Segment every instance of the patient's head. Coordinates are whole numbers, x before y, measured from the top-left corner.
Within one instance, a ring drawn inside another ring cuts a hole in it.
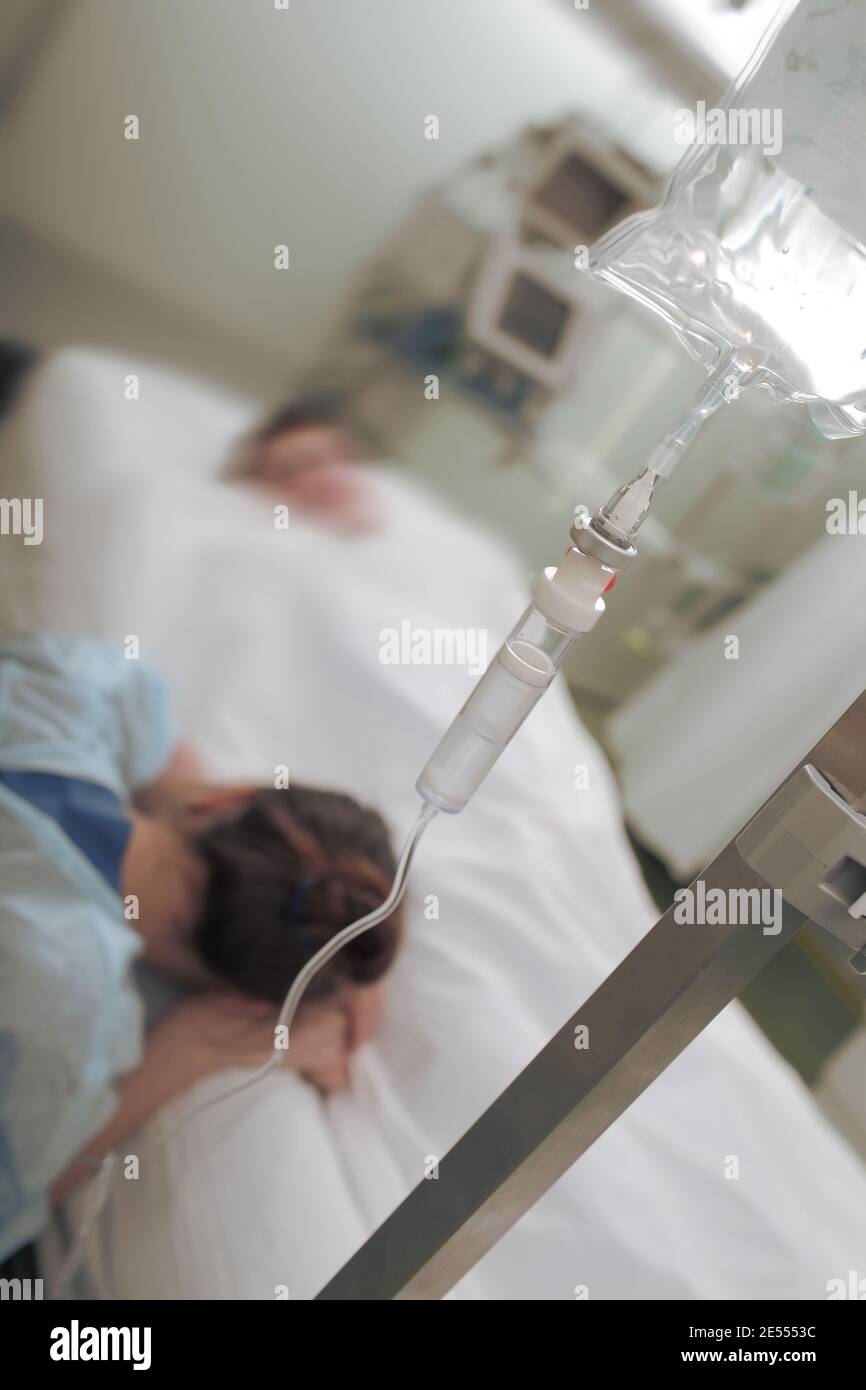
[[[204,889],[195,937],[197,949],[211,973],[252,997],[282,1003],[290,983],[307,960],[337,932],[379,905],[388,894],[396,865],[382,817],[343,794],[297,786],[286,790],[261,789],[248,794],[228,813],[220,812],[193,833],[193,845],[205,869]],[[400,933],[399,916],[395,914],[347,944],[314,978],[305,997],[315,999],[374,984],[386,973],[396,954]]]
[[[358,434],[347,426],[334,406],[327,402],[312,402],[289,405],[277,411],[252,437],[233,472],[237,479],[253,483],[282,498],[300,509],[347,530],[367,529],[376,522],[375,488],[359,466],[369,454]]]

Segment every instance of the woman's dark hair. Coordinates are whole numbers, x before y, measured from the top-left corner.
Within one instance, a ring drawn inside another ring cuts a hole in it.
[[[285,432],[319,426],[344,427],[345,423],[339,400],[334,396],[314,396],[291,401],[278,407],[255,434],[259,440],[267,440],[277,437]]]
[[[366,459],[383,454],[384,441],[368,423],[358,418],[345,394],[332,392],[302,396],[288,401],[278,407],[254,433],[253,438],[257,443],[265,443],[289,432],[318,427],[330,427],[341,430],[350,437],[357,451]]]
[[[308,959],[337,932],[382,903],[390,888],[396,865],[385,824],[377,812],[361,806],[348,795],[302,787],[258,790],[240,812],[197,833],[195,842],[208,871],[204,908],[196,942],[204,962],[216,975],[249,996],[281,1004],[291,982]],[[313,978],[306,997],[322,999],[346,984],[366,985],[378,980],[390,967],[399,946],[400,920],[397,913],[350,942]]]

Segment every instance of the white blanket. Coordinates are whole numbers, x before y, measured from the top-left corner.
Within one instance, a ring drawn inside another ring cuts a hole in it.
[[[497,545],[446,511],[393,470],[376,469],[384,526],[374,534],[343,539],[293,517],[289,534],[275,530],[270,506],[209,476],[249,417],[247,407],[148,366],[68,351],[46,364],[0,444],[0,493],[45,496],[46,538],[42,548],[0,545],[2,621],[25,626],[46,603],[54,626],[140,637],[142,654],[160,663],[177,692],[182,723],[215,775],[272,779],[275,764],[288,763],[295,778],[346,789],[383,808],[399,841],[416,813],[413,779],[474,680],[464,669],[381,664],[380,632],[390,627],[489,627],[491,652],[526,603],[526,583]],[[627,845],[609,771],[560,688],[546,696],[462,817],[435,820],[419,849],[406,908],[407,942],[389,984],[385,1027],[355,1059],[351,1092],[324,1100],[289,1074],[278,1075],[194,1119],[147,1160],[140,1181],[118,1181],[88,1254],[87,1273],[98,1295],[119,1298],[271,1298],[284,1286],[293,1298],[310,1298],[540,1048],[648,928],[655,915]],[[866,1182],[860,1163],[820,1117],[806,1090],[734,1005],[666,1072],[458,1286],[452,1296],[471,1299],[572,1299],[584,1287],[591,1298],[826,1297],[827,1281],[866,1268]],[[235,1073],[204,1084],[168,1110],[167,1118],[239,1078]],[[124,402],[121,382],[130,369],[140,372],[142,399]],[[589,789],[575,789],[576,766],[589,768]],[[424,915],[429,894],[439,898],[438,920]]]

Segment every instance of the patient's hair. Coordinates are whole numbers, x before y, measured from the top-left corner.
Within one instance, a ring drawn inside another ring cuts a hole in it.
[[[287,402],[278,407],[257,431],[256,438],[260,440],[272,439],[290,431],[319,427],[345,427],[345,419],[338,397],[325,395],[303,398]]]
[[[256,443],[265,443],[289,433],[314,428],[331,428],[340,430],[350,438],[355,451],[362,460],[382,456],[384,440],[370,424],[360,419],[352,409],[348,398],[335,393],[323,394],[295,398],[280,405],[255,432],[253,438]]]
[[[196,846],[206,863],[208,878],[197,944],[206,966],[234,987],[255,998],[281,1003],[291,982],[308,959],[338,931],[378,906],[389,892],[396,865],[385,824],[379,814],[343,794],[298,786],[284,790],[263,789],[255,792],[241,811],[196,834]],[[345,984],[370,985],[388,970],[399,946],[400,920],[398,912],[350,942],[313,978],[306,997],[322,999]]]
[[[228,464],[225,477],[230,480],[242,480],[256,476],[255,462],[262,447],[287,435],[311,429],[338,429],[351,443],[354,461],[361,462],[382,456],[385,451],[383,440],[367,425],[352,417],[345,400],[335,395],[315,395],[293,399],[279,406],[248,436],[241,440]]]

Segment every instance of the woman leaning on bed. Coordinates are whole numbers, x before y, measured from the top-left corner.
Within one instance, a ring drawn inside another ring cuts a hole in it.
[[[174,750],[164,688],[154,674],[110,645],[77,638],[36,636],[0,640],[0,1261],[16,1253],[40,1232],[50,1203],[66,1195],[104,1155],[173,1097],[209,1074],[233,1067],[255,1067],[272,1056],[277,1009],[301,965],[333,934],[383,900],[393,876],[394,858],[381,817],[341,794],[304,788],[282,790],[206,785],[185,750]],[[378,1028],[382,979],[400,944],[397,914],[348,945],[315,979],[292,1030],[286,1064],[325,1092],[347,1086],[349,1056]],[[179,999],[147,1032],[130,967],[137,956],[177,982]]]

